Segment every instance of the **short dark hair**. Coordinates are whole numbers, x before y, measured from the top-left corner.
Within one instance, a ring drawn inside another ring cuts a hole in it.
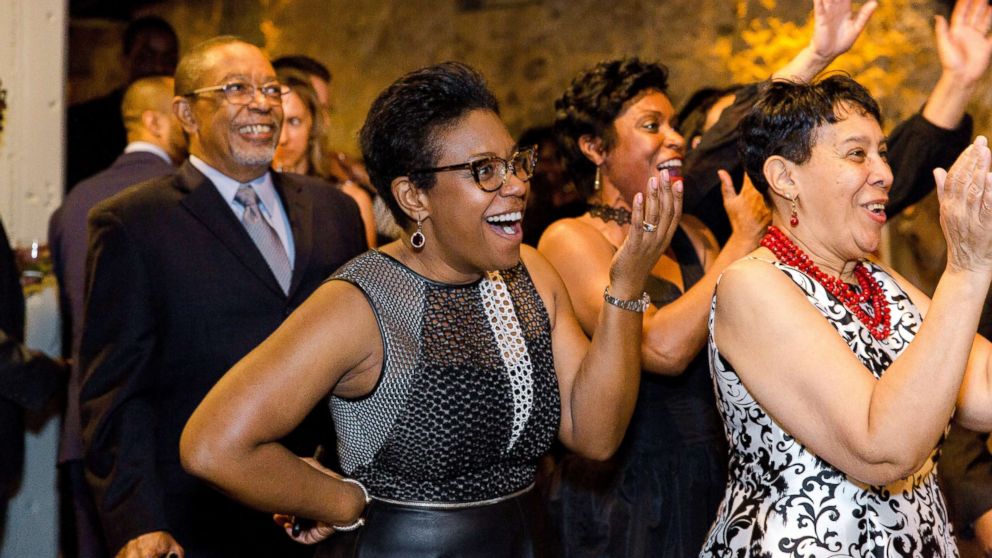
[[[180,60],[176,69],[174,86],[176,95],[181,96],[189,95],[198,85],[204,70],[204,60],[208,52],[219,46],[236,43],[251,44],[236,36],[230,35],[224,35],[211,38],[196,45],[184,56]]]
[[[127,55],[131,54],[140,36],[151,31],[159,31],[170,35],[178,44],[178,38],[174,29],[166,20],[156,16],[146,16],[134,20],[129,23],[125,29],[123,35],[123,53]]]
[[[582,152],[579,146],[579,139],[585,135],[601,138],[606,149],[611,149],[615,140],[614,121],[629,103],[637,98],[645,91],[654,90],[667,95],[668,81],[668,68],[659,62],[646,62],[634,57],[602,62],[578,75],[555,104],[556,113],[554,128],[566,167],[566,172],[582,194],[588,196],[592,194],[596,167]]]
[[[302,72],[310,76],[315,76],[328,83],[332,81],[332,74],[326,66],[313,58],[303,55],[287,55],[275,59],[272,63],[275,70],[283,70],[290,69]]]
[[[838,73],[812,83],[777,80],[765,85],[756,103],[740,124],[739,150],[747,173],[756,189],[769,199],[769,185],[763,174],[764,163],[770,157],[778,155],[796,164],[805,164],[810,158],[815,145],[817,129],[824,124],[834,124],[843,120],[850,109],[866,116],[872,116],[881,126],[882,120],[879,105],[865,88],[847,75]]]
[[[434,167],[441,156],[443,147],[439,142],[440,134],[453,127],[472,110],[487,110],[499,114],[498,102],[480,73],[467,65],[457,62],[445,62],[416,70],[403,76],[384,90],[373,102],[360,133],[360,144],[370,178],[378,193],[387,203],[398,223],[403,226],[411,222],[392,195],[391,186],[393,180],[416,169]],[[435,174],[409,176],[415,187],[428,190],[435,185]]]

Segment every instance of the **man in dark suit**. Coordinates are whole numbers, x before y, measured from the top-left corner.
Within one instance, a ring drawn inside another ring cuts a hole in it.
[[[67,109],[66,132],[66,181],[67,191],[82,180],[108,167],[121,152],[127,143],[125,126],[121,116],[121,105],[127,85],[143,77],[163,75],[172,75],[175,71],[178,54],[178,39],[171,25],[161,18],[150,16],[133,20],[124,31],[121,63],[126,73],[127,83],[104,96],[73,105]]]
[[[220,37],[199,45],[181,60],[176,74],[174,110],[190,139],[190,159],[172,176],[144,183],[96,206],[90,213],[90,251],[88,259],[86,317],[79,356],[85,375],[80,398],[87,471],[111,551],[124,558],[190,554],[197,558],[228,556],[291,556],[313,551],[290,541],[269,515],[236,504],[182,471],[178,454],[179,435],[193,410],[224,372],[269,335],[334,270],[366,248],[360,214],[350,198],[314,179],[268,171],[282,125],[281,95],[286,92],[259,48],[232,37]],[[329,428],[328,420],[314,429],[303,427],[285,442],[301,456],[314,452],[319,427]]]
[[[81,558],[99,558],[106,555],[94,506],[84,476],[82,461],[83,455],[78,401],[81,379],[78,363],[78,351],[82,330],[87,244],[87,214],[93,206],[135,184],[174,173],[177,165],[186,158],[187,143],[182,128],[172,111],[172,101],[174,94],[173,77],[144,77],[131,84],[125,92],[120,109],[127,133],[128,144],[110,167],[83,181],[70,191],[60,208],[53,214],[49,224],[49,243],[59,284],[63,321],[72,333],[66,351],[75,361],[70,378],[66,411],[59,454],[67,500],[71,500],[62,513],[68,524],[63,526],[62,538],[70,553]]]

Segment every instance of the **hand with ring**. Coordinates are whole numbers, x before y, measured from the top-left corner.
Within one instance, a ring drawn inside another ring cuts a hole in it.
[[[631,224],[624,242],[615,254],[610,271],[610,292],[622,299],[636,299],[643,291],[644,282],[661,255],[666,250],[677,227],[681,214],[683,189],[681,178],[673,182],[667,170],[663,170],[660,176],[651,177],[644,192],[636,194],[633,201]]]

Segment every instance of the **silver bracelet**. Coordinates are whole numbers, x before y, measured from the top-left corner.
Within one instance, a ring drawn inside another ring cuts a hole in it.
[[[625,300],[617,298],[609,294],[609,285],[604,290],[603,296],[605,301],[610,304],[619,308],[633,312],[644,313],[650,304],[650,298],[647,292],[644,292],[640,298],[635,300]]]
[[[358,519],[351,524],[343,526],[331,525],[331,526],[335,531],[344,532],[348,532],[353,531],[361,527],[365,524],[364,514],[365,513],[364,508]],[[341,478],[341,482],[350,483],[356,485],[361,489],[364,497],[364,502],[367,507],[371,501],[371,497],[365,486],[357,480],[353,478]]]

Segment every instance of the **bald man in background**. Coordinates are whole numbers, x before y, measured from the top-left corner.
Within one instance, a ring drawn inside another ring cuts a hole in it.
[[[94,506],[84,476],[82,461],[83,454],[78,401],[81,378],[77,363],[79,343],[82,333],[85,269],[87,249],[87,213],[96,203],[113,196],[128,187],[151,179],[174,174],[177,164],[186,158],[187,141],[181,126],[172,111],[174,81],[172,77],[161,76],[138,79],[127,88],[122,99],[121,111],[128,142],[124,150],[110,167],[81,182],[70,191],[63,204],[52,216],[49,227],[49,239],[62,302],[63,320],[71,332],[70,353],[74,361],[69,384],[68,401],[59,458],[63,473],[64,496],[72,502],[64,507],[63,545],[67,555],[83,558],[102,558],[106,555]]]

